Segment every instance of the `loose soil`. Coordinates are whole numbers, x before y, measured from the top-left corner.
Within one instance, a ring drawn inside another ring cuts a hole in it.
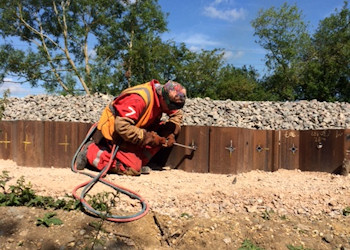
[[[302,172],[295,170],[281,170],[274,172],[255,171],[234,175],[226,175],[194,173],[166,168],[160,171],[152,171],[151,174],[132,177],[109,174],[106,179],[136,192],[148,201],[150,209],[147,215],[135,221],[124,223],[105,221],[86,212],[55,210],[56,217],[62,220],[64,224],[47,227],[36,225],[37,219],[52,211],[37,208],[17,207],[0,207],[0,249],[217,249],[239,249],[247,240],[262,249],[350,249],[350,216],[343,215],[343,210],[350,205],[350,177],[318,172]],[[12,161],[0,160],[0,173],[7,170],[11,179],[6,186],[16,185],[16,181],[23,175],[26,183],[30,182],[36,194],[61,198],[67,194],[71,195],[73,188],[91,178],[83,174],[75,173],[68,168],[35,168],[18,166]],[[119,195],[116,213],[136,213],[140,208],[138,201]],[[110,191],[110,187],[98,182],[88,193],[94,194]],[[95,171],[85,170],[84,171],[97,175]],[[95,226],[102,224],[101,231]]]

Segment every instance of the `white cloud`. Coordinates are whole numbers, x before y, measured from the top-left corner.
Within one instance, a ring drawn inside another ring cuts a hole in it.
[[[10,92],[10,96],[17,97],[22,97],[28,95],[32,95],[39,94],[43,93],[43,90],[41,90],[38,88],[32,88],[26,84],[21,84],[14,82],[13,81],[13,80],[8,78],[4,78],[4,83],[0,84],[0,96],[2,96],[3,92],[7,90],[7,88]]]
[[[216,0],[204,8],[204,15],[208,16],[215,19],[219,19],[229,21],[235,21],[241,19],[245,19],[246,15],[246,11],[242,8],[232,8],[232,2],[227,0]]]
[[[210,39],[208,36],[203,34],[197,33],[198,34],[193,34],[186,37],[187,38],[181,39],[181,40],[187,44],[197,46],[203,47],[206,46],[218,46],[219,44],[219,42],[211,40]],[[182,35],[182,37],[185,37],[185,35]]]
[[[237,59],[241,58],[245,55],[244,51],[240,50],[234,52],[229,50],[225,50],[224,53],[224,59],[228,61],[232,59]]]
[[[213,18],[220,19],[228,21],[234,21],[245,18],[246,14],[245,10],[242,8],[238,9],[234,9],[220,10],[217,8],[213,6],[207,6],[209,7],[205,7],[204,12],[205,15],[210,17]]]
[[[0,92],[1,94],[6,90],[8,89],[9,90],[11,95],[17,93],[23,93],[25,90],[20,84],[12,82],[10,79],[6,79],[5,77],[4,82],[4,83],[0,85]]]
[[[189,46],[188,49],[193,52],[198,52],[203,48],[196,46]]]

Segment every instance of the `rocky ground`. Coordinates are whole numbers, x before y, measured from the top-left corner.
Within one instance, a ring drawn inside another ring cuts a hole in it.
[[[320,102],[316,100],[307,101],[281,102],[275,102],[267,101],[263,102],[243,101],[219,100],[213,100],[209,98],[193,98],[187,100],[183,109],[184,113],[183,125],[231,127],[237,127],[254,129],[275,130],[284,130],[288,129],[297,130],[334,129],[339,129],[350,128],[350,103],[342,102]],[[93,95],[75,96],[37,95],[20,98],[9,98],[9,102],[4,111],[3,120],[28,120],[51,121],[80,122],[93,123],[99,120],[102,111],[108,103],[114,97],[97,93]]]
[[[341,176],[318,172],[302,172],[295,170],[281,170],[274,172],[255,171],[236,175],[226,175],[191,173],[166,168],[161,171],[154,171],[150,174],[137,177],[120,176],[109,174],[107,180],[135,191],[148,201],[150,209],[147,215],[136,221],[125,223],[102,221],[102,231],[95,226],[102,220],[81,211],[69,212],[58,210],[56,216],[62,220],[64,224],[47,227],[36,225],[37,219],[42,218],[50,211],[39,209],[20,207],[0,207],[0,249],[215,249],[237,249],[250,243],[263,249],[350,249],[350,218],[344,211],[350,204],[350,176]],[[37,195],[47,195],[59,198],[71,193],[74,187],[90,179],[87,175],[75,173],[69,169],[51,168],[34,168],[18,166],[12,161],[0,160],[0,173],[7,170],[11,178],[7,185],[15,185],[17,179],[23,176],[26,182],[30,182]],[[140,208],[137,202],[121,195],[116,209],[121,212],[137,212]],[[108,191],[108,187],[100,183],[90,190],[91,194]],[[93,171],[85,170],[90,173],[97,174]]]

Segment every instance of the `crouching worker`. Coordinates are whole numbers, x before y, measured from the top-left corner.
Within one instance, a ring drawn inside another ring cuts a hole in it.
[[[178,83],[173,81],[169,81],[162,86],[156,79],[149,82],[126,89],[105,108],[97,125],[97,129],[95,133],[101,135],[98,141],[90,140],[83,146],[76,159],[76,164],[78,171],[83,169],[89,164],[101,171],[109,162],[111,155],[111,150],[114,144],[119,145],[119,149],[109,171],[111,173],[130,175],[137,175],[149,173],[152,170],[146,166],[153,156],[163,147],[171,147],[175,141],[175,138],[180,131],[182,122],[183,114],[182,109],[185,103],[186,95],[186,89]],[[165,122],[161,120],[163,113],[168,114],[168,120]]]

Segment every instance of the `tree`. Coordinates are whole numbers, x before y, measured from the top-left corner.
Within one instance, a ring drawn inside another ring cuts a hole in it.
[[[245,65],[241,68],[237,68],[231,65],[226,65],[220,69],[220,75],[216,84],[216,90],[214,99],[226,99],[246,101],[251,100],[249,101],[265,100],[269,98],[268,93],[265,93],[258,79],[259,75],[255,69],[251,67],[247,68]]]
[[[221,68],[224,64],[222,51],[218,49],[210,50],[202,50],[199,52],[193,52],[189,50],[182,46],[181,51],[176,59],[180,62],[176,66],[176,80],[184,84],[188,91],[189,97],[213,97],[215,93],[216,89],[216,83],[218,80],[220,67]]]
[[[301,91],[305,99],[317,99],[320,101],[350,101],[350,10],[346,1],[344,5],[340,11],[336,10],[336,13],[332,14],[320,22],[312,40],[312,47],[308,52],[306,58],[305,70],[303,77],[304,84]]]
[[[18,38],[22,41],[28,44],[29,50],[23,51],[16,49],[7,40],[6,48],[23,55],[21,58],[17,58],[11,57],[15,60],[9,61],[4,71],[12,76],[16,76],[20,79],[31,82],[33,86],[39,81],[43,81],[46,88],[50,90],[56,89],[58,85],[64,92],[73,93],[75,89],[75,84],[69,83],[76,78],[88,95],[94,81],[91,77],[91,70],[94,66],[91,60],[91,50],[94,46],[89,43],[98,30],[102,30],[120,17],[125,7],[121,1],[93,0],[85,0],[77,1],[65,0],[61,1],[29,0],[24,1],[20,0],[8,1],[0,0],[0,33],[3,38]],[[22,66],[15,68],[13,64],[18,64]]]
[[[99,56],[105,59],[105,62],[118,70],[119,80],[123,87],[129,87],[149,80],[155,77],[152,69],[152,63],[156,60],[161,59],[157,50],[166,46],[161,40],[159,35],[167,30],[166,15],[162,13],[161,9],[156,0],[137,0],[123,12],[122,17],[119,23],[114,23],[107,27],[108,33],[102,30],[98,32],[97,37],[101,45],[97,52]]]
[[[254,35],[259,37],[258,43],[267,51],[266,58],[266,65],[271,74],[265,77],[265,86],[267,90],[276,94],[279,100],[295,100],[297,97],[297,89],[300,84],[299,81],[302,68],[300,68],[304,52],[310,44],[310,37],[306,30],[307,26],[302,19],[302,13],[298,9],[296,5],[290,6],[285,2],[278,10],[274,7],[264,10],[260,10],[257,18],[253,20],[252,25],[255,29]]]
[[[159,43],[159,33],[164,32],[166,28],[165,18],[156,0],[135,1],[133,4],[128,1],[92,0],[73,1],[69,0],[59,1],[32,0],[24,1],[19,0],[11,1],[0,0],[0,34],[5,38],[17,37],[28,44],[31,50],[23,51],[16,49],[8,43],[2,48],[21,56],[13,56],[12,60],[0,59],[6,67],[2,67],[2,76],[7,75],[15,76],[22,81],[29,81],[34,87],[39,81],[43,81],[46,89],[53,91],[57,89],[57,82],[64,92],[73,93],[77,90],[76,82],[80,83],[86,93],[95,92],[104,92],[117,91],[125,87],[125,78],[128,86],[132,85],[146,78],[149,80],[149,74],[146,67],[153,55],[149,52],[149,48]],[[22,67],[14,67],[18,64]],[[7,54],[3,49],[2,53]]]

